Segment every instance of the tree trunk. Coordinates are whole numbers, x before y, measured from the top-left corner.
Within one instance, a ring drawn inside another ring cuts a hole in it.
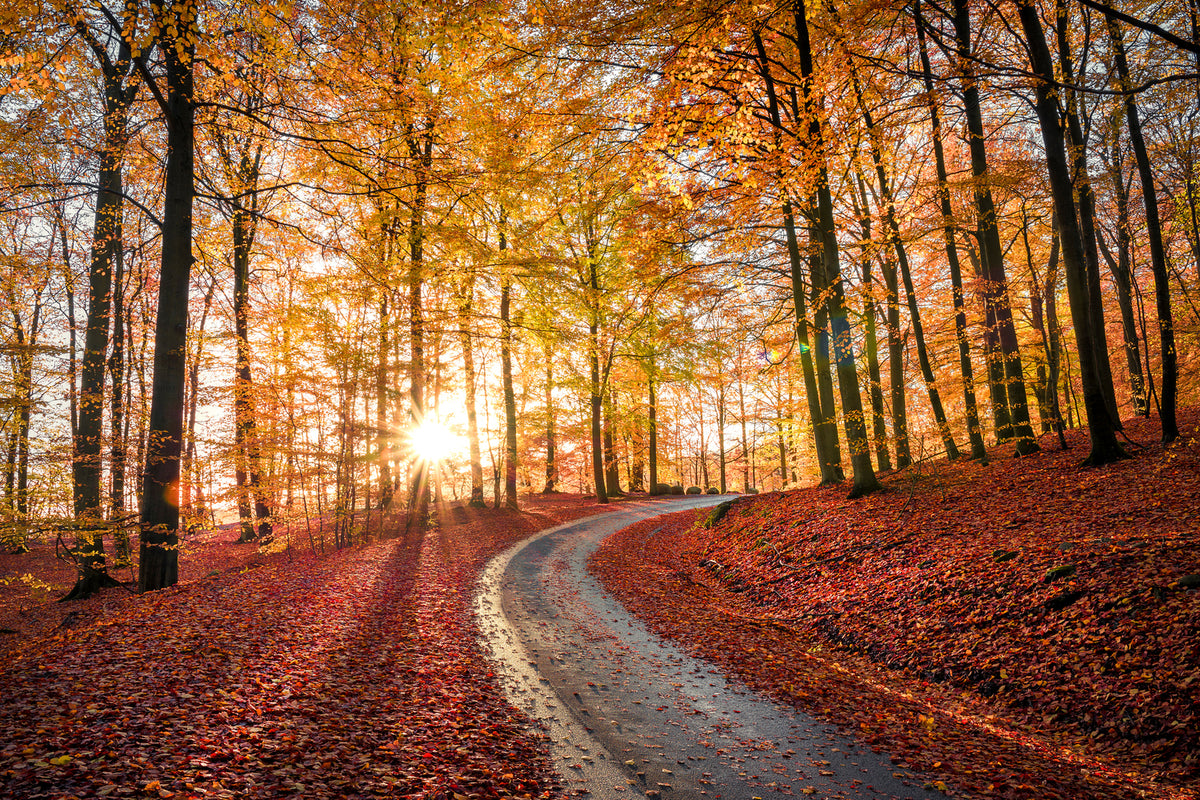
[[[629,420],[626,426],[627,433],[622,437],[625,445],[625,460],[627,468],[628,492],[633,493],[643,493],[645,489],[645,433],[640,420],[636,415],[635,396],[630,396],[630,403],[631,411]]]
[[[179,481],[183,423],[188,299],[192,261],[192,204],[194,193],[194,130],[193,59],[197,32],[194,6],[184,6],[181,10],[159,11],[161,30],[160,48],[166,68],[166,96],[163,110],[167,127],[167,154],[158,309],[155,330],[153,387],[148,426],[142,498],[139,589],[143,592],[171,586],[178,580]]]
[[[619,465],[615,445],[614,431],[616,411],[611,385],[603,394],[603,436],[606,491],[610,497],[625,496],[620,484]]]
[[[809,201],[809,241],[808,254],[810,282],[810,301],[815,310],[813,332],[815,340],[814,359],[819,415],[813,422],[814,436],[821,443],[820,450],[829,455],[823,461],[821,485],[828,485],[845,481],[841,463],[841,450],[837,430],[837,410],[833,377],[834,366],[831,351],[831,332],[829,308],[825,296],[829,281],[824,269],[821,236],[818,224],[811,216],[818,205],[814,196]]]
[[[473,302],[474,276],[472,272],[464,282],[459,300],[459,341],[463,356],[464,386],[466,410],[468,426],[468,440],[471,475],[471,497],[468,505],[473,508],[485,508],[483,488],[483,473],[477,414],[476,367],[474,361],[471,322]]]
[[[1056,0],[1057,20],[1055,27],[1058,46],[1059,65],[1064,85],[1059,88],[1059,102],[1065,113],[1067,152],[1071,165],[1083,251],[1086,261],[1089,292],[1089,312],[1094,333],[1093,342],[1096,349],[1096,362],[1100,372],[1101,384],[1110,417],[1117,429],[1122,428],[1115,396],[1103,308],[1095,216],[1095,199],[1087,165],[1086,140],[1080,120],[1082,96],[1071,88],[1075,81],[1067,29],[1069,25],[1069,11],[1063,0]]]
[[[1049,433],[1054,426],[1054,419],[1049,397],[1053,389],[1049,384],[1048,361],[1048,337],[1046,333],[1044,314],[1044,295],[1033,258],[1029,237],[1029,221],[1024,204],[1021,205],[1022,225],[1021,234],[1027,256],[1027,267],[1029,271],[1030,319],[1031,326],[1038,334],[1043,346],[1041,357],[1035,356],[1036,380],[1034,389],[1037,400],[1042,433]]]
[[[257,187],[261,156],[256,152],[252,158],[248,146],[240,155],[236,169],[234,187],[237,191],[232,210],[232,256],[234,277],[233,298],[236,361],[234,385],[235,429],[235,448],[242,465],[242,476],[237,479],[238,503],[241,528],[240,542],[267,541],[271,538],[272,527],[269,508],[261,485],[261,448],[258,439],[254,405],[250,347],[248,334],[250,259],[257,227]],[[250,207],[243,205],[247,197],[250,201]]]
[[[33,376],[34,356],[40,329],[43,285],[35,290],[34,304],[27,336],[17,300],[10,294],[10,310],[14,319],[15,346],[14,351],[14,409],[16,418],[9,444],[6,481],[6,487],[9,504],[13,512],[15,529],[8,548],[13,552],[28,552],[29,491],[28,487],[30,448],[29,437],[33,406]],[[102,527],[92,532],[79,534],[82,546],[77,552],[77,559],[86,556],[85,546],[102,535]],[[99,521],[85,517],[80,519],[82,525],[99,526]],[[108,581],[100,563],[98,575]],[[72,599],[73,593],[63,599]]]
[[[1060,240],[1056,214],[1052,226],[1052,241],[1042,293],[1047,337],[1046,345],[1048,376],[1048,394],[1054,427],[1062,450],[1068,449],[1064,431],[1065,426],[1062,415],[1059,394],[1059,384],[1062,371],[1062,362],[1063,358],[1061,328],[1058,317],[1057,306],[1057,291],[1059,270]]]
[[[1125,177],[1118,141],[1119,125],[1113,124],[1112,135],[1111,160],[1107,165],[1112,184],[1117,216],[1116,244],[1117,254],[1115,259],[1098,230],[1097,242],[1112,274],[1122,321],[1122,329],[1127,368],[1129,372],[1131,393],[1135,414],[1148,418],[1150,411],[1146,393],[1145,380],[1141,367],[1140,345],[1138,336],[1133,295],[1133,268],[1131,226],[1129,216],[1129,185]]]
[[[934,151],[943,234],[951,279],[955,317],[955,330],[960,359],[960,371],[963,385],[965,413],[972,460],[987,461],[986,450],[982,434],[974,385],[974,374],[967,333],[964,286],[955,238],[955,224],[949,189],[949,183],[942,142],[941,122],[932,80],[932,72],[925,41],[925,25],[921,12],[920,0],[914,0],[914,13],[926,98],[931,120],[931,134]]]
[[[115,581],[107,574],[103,542],[103,505],[101,499],[101,447],[103,420],[105,370],[108,353],[113,271],[122,256],[123,224],[123,164],[128,135],[128,110],[137,88],[125,86],[129,64],[129,46],[122,36],[117,63],[110,61],[106,50],[98,46],[88,33],[87,38],[101,64],[104,77],[104,147],[101,156],[89,278],[89,300],[79,392],[78,426],[74,433],[73,483],[75,516],[87,532],[82,534],[76,554],[78,572],[75,585],[64,599],[85,598]]]
[[[549,494],[556,493],[557,474],[556,453],[556,413],[553,397],[554,382],[553,365],[553,353],[549,340],[544,342],[545,382],[545,392],[544,399],[546,414],[546,456],[545,479],[543,494]]]
[[[501,321],[501,359],[505,420],[505,445],[504,468],[505,480],[504,493],[506,509],[518,510],[517,483],[517,433],[516,408],[512,370],[512,326],[510,314],[511,286],[506,274],[501,283],[500,315]],[[501,250],[503,253],[505,239],[501,233]]]
[[[110,517],[114,524],[114,562],[116,566],[127,566],[131,561],[130,538],[124,519],[125,513],[126,428],[125,411],[125,348],[127,312],[125,302],[123,258],[117,258],[114,266],[113,323],[112,345],[108,362],[109,379],[112,387],[110,404],[110,491],[109,495]]]
[[[389,287],[385,284],[379,287],[379,327],[375,371],[375,415],[377,463],[380,490],[379,507],[386,514],[392,506],[394,496],[391,469],[393,435],[390,429],[389,378],[391,371],[390,359],[391,355]],[[386,271],[390,275],[389,249],[385,242],[383,257]],[[384,225],[381,233],[386,242],[390,226]]]
[[[822,391],[813,357],[807,308],[808,304],[802,256],[798,241],[793,205],[786,189],[782,189],[781,207],[790,270],[791,288],[795,318],[795,337],[799,349],[809,411],[812,422],[814,442],[823,486],[844,481],[835,424],[829,424],[835,412],[822,401]],[[756,31],[753,35],[759,63],[759,69],[767,95],[769,112],[775,132],[776,145],[780,146],[783,126],[779,100],[766,51],[760,34]],[[832,391],[825,392],[832,405]],[[787,483],[786,472],[780,478]],[[792,98],[794,107],[798,105],[793,94]],[[798,116],[797,109],[793,108],[793,115]],[[832,428],[833,437],[828,435]]]
[[[869,395],[872,412],[872,431],[878,467],[881,471],[890,471],[892,467],[886,428],[886,416],[882,388],[880,364],[878,359],[877,310],[873,292],[871,220],[865,184],[860,174],[856,176],[858,196],[851,190],[851,200],[860,222],[862,237],[860,248],[865,328],[865,341],[864,346],[868,363]]]
[[[743,364],[742,353],[739,352],[739,367],[737,375],[738,383],[739,421],[741,429],[741,444],[743,464],[742,472],[743,482],[743,493],[749,493],[751,485],[751,463],[752,459],[747,432],[747,418],[743,374],[741,369]]]
[[[1138,167],[1146,216],[1148,241],[1155,284],[1155,293],[1162,365],[1161,409],[1162,439],[1168,443],[1174,441],[1179,434],[1176,416],[1178,370],[1166,259],[1153,174],[1142,132],[1135,94],[1128,92],[1125,96],[1125,109],[1131,144]],[[1113,19],[1109,17],[1108,26],[1122,86],[1127,90],[1131,86],[1128,65],[1119,29]]]
[[[945,452],[949,460],[957,460],[960,455],[949,426],[928,354],[922,322],[908,261],[906,248],[900,234],[899,225],[896,218],[895,203],[883,157],[880,136],[866,102],[857,71],[851,61],[850,66],[851,82],[869,138],[871,155],[879,186],[888,240],[894,249],[903,283],[918,356],[918,362]]]
[[[420,137],[410,132],[407,145],[416,170],[415,188],[409,230],[409,250],[410,260],[408,280],[409,290],[410,345],[410,423],[415,430],[425,422],[425,325],[422,292],[424,280],[424,227],[430,168],[432,160],[433,125],[429,122]],[[430,465],[425,459],[416,458],[411,472],[406,529],[407,544],[413,547],[419,545],[428,524],[431,498]]]
[[[817,188],[817,225],[822,245],[822,270],[825,279],[820,286],[827,296],[826,304],[830,321],[843,415],[843,423],[853,472],[851,498],[882,489],[872,468],[860,392],[841,275],[832,201],[825,162],[823,135],[816,100],[813,96],[813,65],[804,0],[796,0],[793,6],[793,21],[800,61],[804,107],[809,119],[809,144],[819,157]]]
[[[1045,146],[1048,170],[1059,227],[1073,322],[1077,339],[1084,398],[1091,438],[1091,451],[1085,464],[1099,465],[1127,457],[1115,436],[1116,428],[1111,420],[1101,384],[1101,372],[1097,360],[1091,321],[1087,268],[1074,201],[1071,172],[1066,153],[1066,141],[1055,98],[1056,90],[1053,65],[1037,10],[1028,0],[1019,0],[1018,11],[1030,51],[1031,68],[1036,77],[1036,108]]]
[[[647,374],[648,396],[649,473],[650,491],[652,495],[659,495],[658,458],[658,441],[657,408],[655,365],[653,352],[649,359]]]
[[[718,387],[717,408],[717,426],[719,455],[718,462],[719,472],[718,476],[720,493],[725,494],[727,490],[726,461],[726,454],[724,430],[726,422],[725,389],[723,381]]]
[[[984,274],[984,295],[988,327],[993,337],[989,352],[989,373],[994,389],[994,409],[998,438],[1002,441],[1014,440],[1018,456],[1038,451],[1038,445],[1029,420],[1027,396],[1011,308],[994,203],[990,189],[980,99],[971,59],[971,22],[967,0],[954,0],[955,24],[959,63],[962,79],[972,172],[975,183],[975,199],[980,238],[980,257]]]
[[[889,380],[893,422],[893,438],[895,445],[898,469],[903,469],[912,464],[907,422],[906,389],[903,372],[904,350],[904,339],[900,328],[899,291],[896,269],[889,256],[884,254],[880,260],[885,281],[887,314],[886,325],[888,337]]]
[[[59,242],[64,270],[63,276],[64,290],[66,297],[66,307],[68,342],[68,385],[67,389],[70,421],[70,431],[73,442],[78,430],[78,395],[77,391],[78,377],[77,350],[78,350],[77,331],[78,327],[75,306],[74,277],[71,260],[71,254],[64,211],[61,203],[55,205],[55,210],[60,238]]]
[[[587,234],[587,288],[589,312],[589,331],[588,352],[590,377],[592,476],[595,484],[594,489],[598,503],[605,504],[609,501],[605,478],[602,436],[602,388],[600,370],[600,345],[599,336],[600,314],[599,304],[600,292],[596,248],[590,225]]]
[[[195,337],[195,354],[189,361],[188,376],[185,394],[185,409],[184,448],[182,458],[180,488],[180,507],[185,531],[198,525],[205,515],[203,508],[203,495],[195,474],[196,447],[195,428],[199,403],[199,382],[200,366],[203,356],[204,332],[217,284],[214,278],[207,290]],[[240,467],[239,454],[235,449],[235,461]],[[197,495],[193,506],[193,489]],[[234,472],[238,475],[244,477],[244,472]]]

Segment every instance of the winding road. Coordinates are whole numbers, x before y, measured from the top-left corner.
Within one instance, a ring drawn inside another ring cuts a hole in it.
[[[512,702],[546,727],[552,755],[569,791],[587,792],[593,798],[623,798],[732,800],[775,797],[856,798],[936,798],[944,795],[922,789],[922,780],[893,766],[887,757],[854,742],[825,723],[752,692],[649,630],[611,597],[587,571],[587,559],[605,537],[637,521],[665,513],[715,504],[727,497],[704,496],[623,504],[620,510],[565,525],[534,535],[494,559],[485,572],[475,608],[481,631]]]

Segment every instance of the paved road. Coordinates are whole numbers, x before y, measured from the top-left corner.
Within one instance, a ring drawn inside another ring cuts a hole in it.
[[[605,537],[639,520],[664,513],[717,503],[726,497],[705,496],[621,505],[620,511],[561,526],[527,539],[493,560],[485,574],[476,609],[482,631],[512,701],[546,726],[553,756],[570,790],[586,790],[594,798],[730,800],[776,797],[856,798],[936,798],[944,795],[925,791],[919,778],[896,769],[887,758],[851,741],[823,722],[757,695],[647,630],[586,572],[587,558]]]

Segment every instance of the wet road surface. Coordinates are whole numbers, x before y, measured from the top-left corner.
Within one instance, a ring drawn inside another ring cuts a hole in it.
[[[702,799],[745,800],[774,797],[807,797],[835,799],[936,798],[944,795],[922,789],[922,780],[893,766],[888,758],[850,740],[825,723],[758,695],[649,631],[598,584],[586,569],[587,558],[605,537],[637,521],[661,514],[718,503],[728,497],[706,495],[675,500],[627,504],[616,512],[560,526],[525,540],[494,559],[485,573],[475,608],[482,633],[512,702],[543,724],[551,742],[551,753],[569,791],[586,791],[594,798]]]

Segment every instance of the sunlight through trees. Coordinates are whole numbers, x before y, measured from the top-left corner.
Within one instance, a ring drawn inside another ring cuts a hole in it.
[[[521,493],[568,491],[607,499],[640,492],[765,490],[845,481],[852,496],[878,489],[877,475],[937,456],[983,460],[1062,446],[1064,427],[1090,427],[1089,465],[1123,458],[1122,417],[1161,415],[1165,440],[1177,437],[1176,406],[1195,403],[1200,320],[1200,51],[1194,2],[1004,0],[1000,3],[639,3],[579,7],[568,3],[178,0],[31,0],[0,10],[0,288],[4,302],[3,441],[5,459],[0,536],[11,551],[64,534],[80,571],[75,594],[90,594],[135,561],[143,591],[173,584],[181,541],[217,524],[237,523],[243,541],[265,547],[293,532],[333,548],[361,542],[392,516],[414,537],[451,502],[520,506]]]

